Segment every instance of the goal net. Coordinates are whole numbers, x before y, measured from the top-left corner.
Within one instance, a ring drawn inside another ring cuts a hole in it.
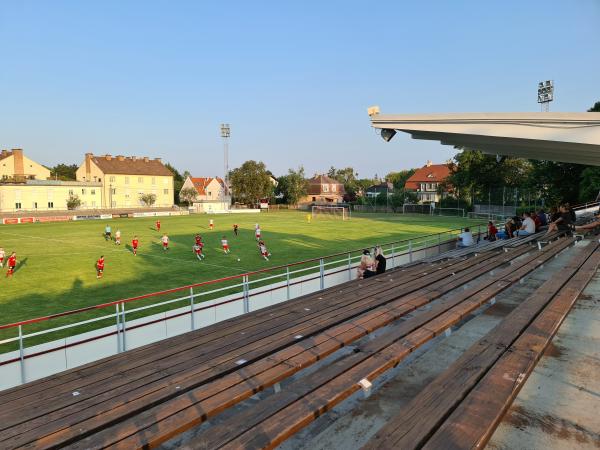
[[[350,218],[349,207],[333,206],[312,206],[312,218],[332,218],[346,220]]]
[[[435,208],[432,212],[434,215],[445,216],[461,217],[465,217],[465,210],[462,208]]]
[[[431,214],[432,212],[431,205],[429,204],[403,204],[402,208],[402,212],[405,214],[409,213],[420,214]]]

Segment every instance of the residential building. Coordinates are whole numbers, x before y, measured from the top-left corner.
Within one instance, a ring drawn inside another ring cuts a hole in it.
[[[427,161],[426,165],[416,171],[405,183],[405,189],[416,191],[420,203],[424,203],[439,202],[441,198],[439,191],[440,184],[450,175],[450,170],[447,164],[434,164],[430,161]]]
[[[365,196],[369,198],[374,198],[378,197],[382,193],[389,197],[393,195],[394,187],[392,182],[387,182],[387,181],[368,187],[365,191]]]
[[[14,149],[10,150],[2,150],[0,153],[0,181],[20,181],[36,179],[37,180],[46,180],[51,176],[50,170],[38,163],[26,157],[23,153],[23,149]]]
[[[4,150],[0,153],[0,212],[37,211],[62,211],[67,210],[67,203],[70,197],[78,197],[81,203],[79,209],[94,209],[102,207],[102,194],[101,183],[97,182],[60,181],[50,179],[50,170],[25,156],[22,149],[14,149],[10,151]]]
[[[329,204],[342,203],[345,192],[343,184],[325,175],[316,175],[307,181],[307,195],[300,200],[299,204]]]
[[[160,158],[151,159],[147,157],[139,157],[133,156],[127,157],[120,155],[114,157],[109,155],[96,156],[88,152],[83,163],[76,172],[77,181],[92,183],[101,183],[102,201],[103,208],[141,208],[147,205],[140,199],[143,194],[155,194],[156,200],[152,207],[169,207],[174,205],[174,190],[173,175],[169,169],[162,163]]]
[[[188,176],[182,186],[182,190],[188,188],[192,188],[196,190],[197,194],[190,206],[197,212],[215,212],[228,210],[232,200],[225,190],[225,184],[222,178],[216,177],[194,177]]]

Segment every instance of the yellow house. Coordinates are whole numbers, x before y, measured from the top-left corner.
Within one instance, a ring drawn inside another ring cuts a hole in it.
[[[96,209],[102,207],[102,184],[97,182],[57,181],[49,179],[51,171],[40,164],[24,156],[22,149],[14,149],[10,151],[4,150],[0,153],[0,212],[41,211],[63,211],[68,209],[67,204],[70,197],[77,197],[81,203],[78,209]]]
[[[70,197],[78,197],[81,203],[78,209],[99,209],[102,205],[102,187],[100,183],[92,183],[72,181],[37,180],[26,180],[21,182],[6,182],[0,183],[0,212],[39,211],[64,211],[68,209],[67,204]]]
[[[3,150],[0,153],[0,181],[22,181],[31,179],[44,180],[50,178],[50,170],[30,159],[24,156],[22,149],[12,149],[11,151]]]
[[[143,194],[153,194],[157,197],[153,207],[171,207],[174,203],[174,192],[173,175],[169,169],[163,165],[160,158],[151,159],[147,157],[139,157],[133,156],[127,157],[120,155],[114,157],[110,155],[96,156],[88,152],[83,163],[76,172],[77,181],[91,183],[101,183],[103,208],[138,208],[146,207],[145,203],[140,199]]]

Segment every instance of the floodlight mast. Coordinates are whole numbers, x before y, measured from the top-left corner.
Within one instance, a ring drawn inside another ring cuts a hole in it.
[[[537,102],[540,103],[542,112],[549,112],[549,104],[553,99],[554,91],[554,87],[553,80],[546,80],[538,83],[538,98]]]
[[[228,164],[229,145],[230,131],[230,125],[226,123],[221,124],[221,136],[223,140],[224,150],[224,177],[223,179],[224,185],[223,194],[225,198],[228,194],[228,171],[229,173]]]

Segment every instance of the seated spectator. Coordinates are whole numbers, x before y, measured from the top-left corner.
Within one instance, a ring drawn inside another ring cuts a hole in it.
[[[498,231],[493,222],[489,220],[487,230],[487,235],[486,239],[489,241],[495,241],[497,238],[496,234],[497,236]]]
[[[570,205],[569,203],[565,203],[565,205],[564,206],[568,213],[569,213],[571,222],[574,225],[577,219],[576,214],[574,210]]]
[[[569,211],[568,207],[565,203],[565,205],[560,205],[558,213],[553,216],[557,218],[551,222],[548,227],[548,232],[558,231],[565,232],[570,235],[572,226],[572,215]]]
[[[522,215],[524,216],[521,227],[514,233],[518,236],[524,236],[534,234],[536,230],[535,223],[531,218],[530,213],[526,212]]]
[[[473,237],[470,231],[470,227],[465,227],[463,232],[459,234],[458,238],[456,239],[458,240],[457,247],[460,248],[468,247],[473,245],[474,244]]]
[[[535,211],[531,211],[530,214],[531,219],[534,221],[535,225],[535,230],[536,232],[540,231],[541,225],[542,227],[541,221]]]
[[[517,229],[515,222],[513,218],[509,218],[506,222],[505,224],[504,231],[505,237],[502,238],[504,239],[513,238],[514,234]]]
[[[367,278],[375,274],[374,267],[374,261],[371,257],[369,249],[364,249],[361,258],[359,265],[357,269],[357,275],[358,279]]]
[[[537,213],[537,216],[539,220],[542,227],[544,227],[548,225],[547,217],[545,212],[543,209],[539,209]]]
[[[574,227],[575,231],[582,231],[584,232],[589,230],[593,230],[600,227],[600,215],[596,215],[596,216],[593,221],[583,225],[577,226]]]
[[[376,273],[379,274],[384,273],[386,269],[387,260],[383,254],[382,250],[380,246],[379,246],[375,248],[375,253]]]

